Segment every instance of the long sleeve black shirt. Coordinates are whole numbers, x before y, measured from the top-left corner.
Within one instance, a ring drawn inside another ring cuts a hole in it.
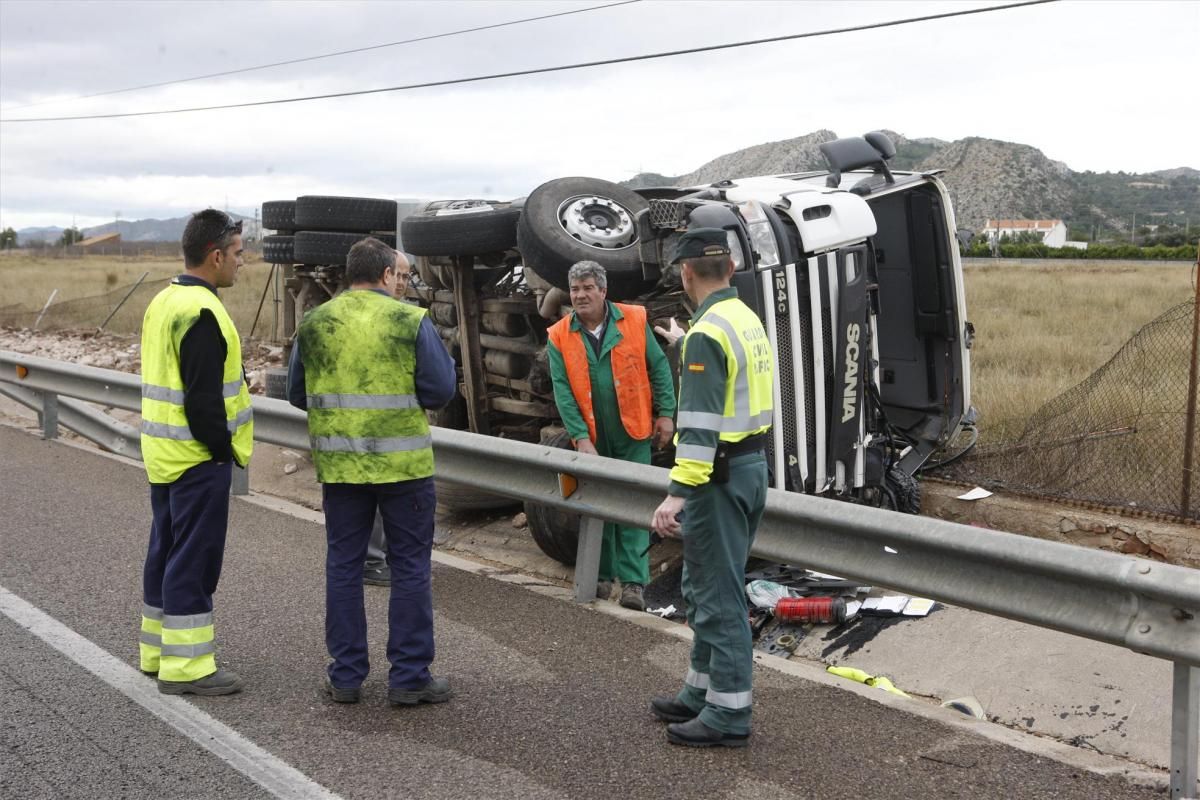
[[[214,460],[222,463],[233,459],[231,434],[228,429],[223,394],[224,363],[228,352],[228,345],[212,312],[204,308],[196,321],[185,334],[180,344],[180,360],[181,376],[184,387],[184,410],[192,436],[209,450]],[[175,283],[181,285],[202,286],[217,294],[214,287],[198,277],[185,274],[176,278]]]

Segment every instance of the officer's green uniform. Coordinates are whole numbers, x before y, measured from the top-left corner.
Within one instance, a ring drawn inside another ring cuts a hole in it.
[[[771,429],[773,361],[766,334],[756,314],[738,299],[736,289],[726,287],[711,294],[696,311],[682,348],[676,463],[672,470],[669,494],[686,498],[682,526],[684,547],[683,596],[688,608],[688,622],[694,634],[690,668],[677,700],[697,712],[703,725],[728,734],[749,734],[751,713],[752,645],[744,586],[744,568],[766,500],[767,466],[762,449],[730,457],[727,483],[712,481],[718,443],[733,444]]]
[[[628,436],[622,422],[613,380],[610,353],[622,337],[613,321],[623,318],[622,312],[606,300],[607,318],[599,355],[573,312],[570,323],[571,335],[583,336],[588,360],[596,434],[595,446],[599,455],[647,465],[651,462],[651,438],[636,441]],[[647,530],[613,523],[605,523],[598,577],[602,580],[618,579],[623,584],[645,584],[649,582],[648,554],[649,534]],[[555,399],[565,429],[573,440],[589,437],[589,431],[571,389],[563,356],[552,342],[547,347]],[[674,415],[676,405],[670,365],[648,324],[645,333],[647,366],[652,392],[653,417]]]

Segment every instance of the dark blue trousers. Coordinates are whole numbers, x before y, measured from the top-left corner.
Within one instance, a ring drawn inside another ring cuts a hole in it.
[[[192,467],[171,484],[150,484],[153,521],[143,575],[144,603],[169,615],[186,615],[212,612],[212,596],[216,589],[221,571],[227,530],[232,464],[209,461]]]
[[[434,657],[433,619],[430,562],[434,527],[435,491],[432,478],[384,484],[349,484],[327,483],[322,486],[327,535],[326,584],[326,646],[333,661],[327,669],[331,683],[338,688],[359,687],[369,673],[363,581],[363,565],[376,511],[381,515],[386,535],[387,558],[391,576],[387,654],[390,664],[389,687],[412,690],[425,686],[430,680],[429,666]]]

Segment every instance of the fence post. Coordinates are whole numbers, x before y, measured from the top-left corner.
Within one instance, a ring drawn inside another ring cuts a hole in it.
[[[238,467],[235,462],[232,469],[231,494],[237,496],[249,495],[249,464],[244,468]]]
[[[59,289],[55,288],[48,298],[43,308],[36,319],[33,328],[35,332],[38,328],[42,319],[48,308],[52,303]]]
[[[586,603],[596,598],[596,594],[604,521],[596,517],[586,516],[581,518],[574,578],[575,602]]]
[[[147,270],[130,289],[127,293],[98,328],[97,333],[101,332],[107,324],[149,274]]]
[[[51,440],[58,438],[58,394],[50,392],[40,392],[42,407],[38,414],[39,422],[42,429],[42,439]]]
[[[1200,796],[1197,785],[1198,775],[1198,752],[1200,748],[1200,669],[1180,662],[1173,662],[1172,720],[1171,727],[1170,800],[1183,800]]]
[[[1195,435],[1195,423],[1197,399],[1198,343],[1200,343],[1200,255],[1198,255],[1197,264],[1196,293],[1193,310],[1193,333],[1191,345],[1191,357],[1186,411],[1180,511],[1181,516],[1188,517],[1190,510],[1190,499],[1193,465],[1193,442]]]

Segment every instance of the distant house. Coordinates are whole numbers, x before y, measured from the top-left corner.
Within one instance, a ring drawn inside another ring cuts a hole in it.
[[[98,246],[113,245],[118,245],[121,241],[121,237],[120,233],[115,233],[102,234],[77,241],[71,246],[79,249],[88,250],[96,249]]]
[[[1050,247],[1062,247],[1067,239],[1067,227],[1061,219],[1041,220],[997,220],[987,219],[981,233],[993,241],[1006,235],[1011,238],[1023,233],[1032,232],[1041,235],[1043,243]]]

